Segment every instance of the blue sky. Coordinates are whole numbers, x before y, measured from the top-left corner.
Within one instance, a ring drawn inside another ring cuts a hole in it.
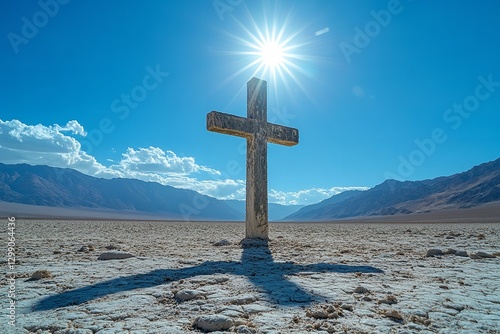
[[[205,128],[206,113],[215,110],[246,117],[246,82],[254,75],[268,81],[268,120],[298,128],[301,142],[293,148],[269,144],[269,193],[271,202],[310,204],[352,187],[372,187],[388,178],[418,180],[457,173],[500,156],[500,39],[498,29],[500,6],[499,2],[443,1],[272,1],[206,0],[178,1],[94,1],[42,0],[36,1],[4,1],[0,3],[0,161],[6,163],[25,163],[69,167],[100,177],[131,177],[196,190],[214,197],[244,199],[245,159],[245,141],[240,138],[209,132]],[[259,68],[258,56],[250,44],[258,44],[252,37],[266,36],[266,26],[271,38],[282,32],[280,42],[285,42],[285,66],[276,75]]]

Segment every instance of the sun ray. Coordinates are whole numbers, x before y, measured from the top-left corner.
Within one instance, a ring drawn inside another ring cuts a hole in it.
[[[245,4],[246,20],[242,21],[237,17],[231,16],[237,30],[223,31],[233,41],[241,47],[223,53],[234,57],[234,63],[228,64],[229,68],[234,68],[231,74],[220,83],[216,88],[226,85],[240,76],[245,76],[246,80],[238,82],[248,81],[252,77],[257,77],[270,82],[270,92],[276,100],[285,94],[295,105],[300,97],[296,92],[302,92],[309,100],[313,95],[306,88],[310,79],[318,80],[316,73],[307,63],[326,64],[332,62],[313,54],[317,50],[313,44],[318,40],[316,35],[312,32],[308,32],[308,25],[298,24],[292,10],[284,11],[277,6],[272,13],[264,4],[261,16],[253,16]],[[231,105],[245,89],[245,85],[243,84],[239,87],[237,95],[232,98],[229,104]]]

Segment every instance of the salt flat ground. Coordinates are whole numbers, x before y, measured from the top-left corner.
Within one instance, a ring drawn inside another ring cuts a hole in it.
[[[270,223],[270,244],[239,245],[244,233],[244,224],[239,223],[18,220],[16,224],[17,257],[20,262],[16,266],[16,327],[9,326],[7,318],[7,298],[4,292],[0,333],[193,333],[201,331],[193,325],[196,318],[205,315],[214,315],[223,323],[233,325],[228,331],[244,333],[303,333],[307,332],[386,333],[500,333],[500,257],[476,259],[451,254],[426,258],[426,251],[431,248],[462,250],[471,253],[481,251],[493,254],[500,252],[500,224],[398,224],[368,223],[316,224]],[[97,260],[98,256],[112,248],[133,253],[135,257],[119,260]],[[31,276],[36,270],[48,270],[53,276],[32,281]],[[231,244],[217,246],[213,243],[226,238]],[[2,291],[6,292],[6,280],[2,280]],[[6,241],[5,228],[1,238]]]

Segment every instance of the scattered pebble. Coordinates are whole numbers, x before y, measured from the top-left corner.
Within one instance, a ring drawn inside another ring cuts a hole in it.
[[[327,319],[328,317],[328,313],[325,309],[321,308],[316,308],[318,309],[308,310],[306,312],[306,316],[311,317],[317,319]]]
[[[179,291],[175,294],[175,298],[182,301],[185,301],[197,298],[201,295],[199,291],[187,289],[184,289]]]
[[[353,305],[347,304],[342,304],[341,307],[342,309],[347,310],[352,312],[353,310]]]
[[[117,246],[112,244],[110,245],[105,246],[105,249],[112,250],[117,250],[121,249]]]
[[[86,245],[84,245],[77,251],[80,252],[88,253],[95,250],[94,246],[90,244]]]
[[[468,251],[462,250],[458,251],[456,251],[455,254],[457,256],[463,257],[467,257],[469,256],[467,252]]]
[[[226,246],[231,245],[231,242],[226,239],[223,239],[214,243],[214,246]]]
[[[253,334],[257,333],[256,330],[245,325],[241,325],[237,327],[236,328],[236,333],[245,334]]]
[[[215,331],[223,331],[228,330],[234,325],[234,321],[230,317],[222,315],[203,315],[196,318],[193,324],[194,327],[202,330],[210,332]]]
[[[110,251],[102,253],[99,255],[98,260],[114,260],[125,259],[133,257],[135,257],[134,255],[128,252],[120,251]]]
[[[403,318],[401,314],[395,310],[387,310],[383,313],[386,317],[398,320],[403,320]]]
[[[448,255],[452,254],[456,254],[457,251],[455,249],[449,248],[447,249],[444,251],[443,250],[443,254]]]
[[[52,278],[52,274],[47,270],[37,270],[39,271],[35,271],[31,276],[31,280],[37,280],[45,278]]]
[[[318,319],[336,319],[344,315],[342,306],[340,304],[336,304],[334,305],[327,305],[319,306],[306,310],[306,316],[311,318]],[[352,306],[348,306],[348,309],[349,307],[351,312],[352,310]]]
[[[472,259],[476,259],[491,258],[495,258],[495,256],[491,254],[485,252],[479,251],[481,252],[471,253],[470,253],[469,257]]]
[[[426,254],[426,258],[427,257],[442,256],[443,255],[443,251],[440,249],[428,249]]]
[[[369,291],[368,289],[361,286],[359,286],[355,288],[353,292],[358,294],[362,294],[370,292]]]
[[[397,300],[395,296],[391,295],[388,295],[387,297],[378,301],[378,304],[389,304],[387,305],[397,304]]]

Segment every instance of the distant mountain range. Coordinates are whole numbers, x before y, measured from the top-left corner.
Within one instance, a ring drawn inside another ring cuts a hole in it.
[[[10,165],[0,164],[0,214],[26,211],[26,217],[49,217],[53,216],[66,217],[73,215],[79,217],[137,219],[144,217],[155,219],[198,220],[245,220],[245,201],[223,201],[188,190],[174,188],[156,183],[124,178],[106,179],[92,177],[74,170],[44,166],[33,166],[25,164]],[[428,213],[451,209],[471,208],[486,203],[500,201],[500,159],[471,168],[469,171],[450,176],[420,181],[401,181],[389,180],[366,191],[346,191],[313,205],[305,206],[286,206],[275,204],[269,204],[269,220],[308,221],[321,221],[357,217],[388,216]]]
[[[408,181],[402,182],[394,180],[387,180],[381,184],[365,191],[354,191],[346,192],[336,195],[317,204],[305,207],[285,218],[285,220],[296,221],[305,221],[328,220],[351,217],[395,215],[433,212],[450,209],[470,208],[482,204],[496,201],[500,201],[500,159],[476,166],[468,171],[450,176],[420,181]]]
[[[283,205],[275,203],[268,203],[268,213],[270,221],[274,221],[281,220],[302,208],[306,206],[302,205]],[[240,212],[245,213],[246,211],[246,202],[238,200],[227,200],[223,202],[225,202],[230,206]],[[245,217],[244,214],[242,220]]]
[[[111,210],[131,213],[131,217],[137,217],[137,213],[146,213],[169,219],[202,220],[241,220],[245,216],[224,202],[211,197],[202,195],[194,191],[174,188],[156,183],[124,178],[106,179],[92,177],[71,169],[66,169],[43,166],[33,166],[25,164],[10,165],[0,164],[0,201],[51,207],[82,209]]]

